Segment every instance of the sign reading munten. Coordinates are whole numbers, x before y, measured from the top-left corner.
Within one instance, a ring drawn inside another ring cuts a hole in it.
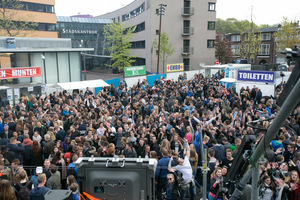
[[[178,63],[180,64],[167,64],[167,72],[173,72],[184,71],[184,64],[182,63]]]
[[[145,66],[133,66],[131,67],[125,67],[125,77],[134,76],[145,75],[146,73]]]
[[[238,75],[237,80],[244,81],[259,82],[274,83],[275,78],[275,74],[274,72],[266,71],[260,71],[242,70],[238,70]]]

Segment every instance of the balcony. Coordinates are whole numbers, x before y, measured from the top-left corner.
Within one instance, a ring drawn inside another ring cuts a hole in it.
[[[182,55],[189,55],[195,53],[193,51],[193,47],[183,47],[181,51]]]
[[[194,27],[184,27],[182,30],[182,35],[185,36],[189,36],[194,34]]]
[[[186,7],[182,9],[182,16],[189,16],[194,15],[194,7]]]

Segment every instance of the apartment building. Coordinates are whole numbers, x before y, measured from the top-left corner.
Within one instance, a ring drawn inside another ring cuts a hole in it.
[[[25,37],[48,38],[57,38],[56,25],[56,16],[54,8],[55,4],[55,0],[22,0],[18,1],[21,4],[17,10],[15,6],[5,5],[6,12],[10,19],[16,22],[16,24],[24,22],[24,21],[37,23],[32,30],[25,30],[14,36],[21,37]],[[0,29],[1,36],[10,36],[6,30]],[[12,34],[17,32],[12,30]],[[1,4],[2,8],[4,6]],[[0,18],[3,20],[3,17]]]
[[[184,63],[184,70],[191,70],[200,69],[200,65],[210,65],[214,64],[215,56],[215,50],[214,46],[215,38],[216,4],[216,0],[204,0],[200,1],[182,0],[167,0],[163,1],[157,0],[136,0],[121,9],[102,15],[96,17],[101,18],[117,20],[122,23],[128,26],[135,26],[135,37],[132,41],[131,53],[136,56],[136,65],[145,65],[148,72],[157,72],[157,52],[153,44],[156,38],[158,42],[160,17],[156,14],[161,4],[165,4],[165,12],[163,13],[161,25],[161,32],[166,32],[169,37],[169,41],[175,46],[175,53],[167,59],[166,64]],[[159,67],[159,73],[167,72],[165,67],[160,60]]]

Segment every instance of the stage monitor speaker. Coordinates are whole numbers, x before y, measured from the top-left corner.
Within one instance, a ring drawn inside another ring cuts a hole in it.
[[[151,200],[155,199],[154,169],[154,159],[134,158],[83,158],[78,159],[75,164],[77,168],[78,175],[80,182],[80,193],[84,192],[98,199],[117,200],[139,200],[143,199],[147,200]]]
[[[51,190],[47,192],[44,197],[45,200],[72,200],[72,192],[69,190]]]

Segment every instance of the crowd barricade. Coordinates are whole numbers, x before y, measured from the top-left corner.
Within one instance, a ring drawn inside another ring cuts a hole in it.
[[[150,87],[152,87],[153,86],[155,81],[158,80],[159,80],[166,77],[166,74],[160,74],[156,75],[148,75],[147,78],[147,82]]]
[[[116,89],[119,85],[120,83],[120,78],[116,78],[114,79],[104,80],[108,85],[113,84],[113,85]],[[100,87],[96,87],[95,90],[95,94],[98,94],[101,89],[102,91],[102,88]]]

